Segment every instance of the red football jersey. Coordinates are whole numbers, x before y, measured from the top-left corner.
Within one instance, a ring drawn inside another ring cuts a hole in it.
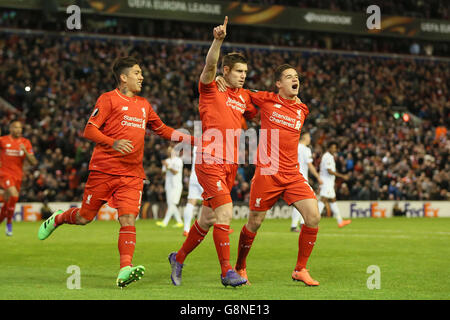
[[[33,154],[33,150],[31,144],[29,140],[23,137],[18,138],[14,139],[12,136],[8,135],[0,137],[0,175],[8,175],[20,180],[22,179],[23,171],[23,163],[25,158],[25,154],[23,150],[21,150],[20,145],[22,144],[26,147],[27,152]]]
[[[105,135],[115,140],[122,139],[126,139],[132,141],[133,149],[131,153],[123,154],[103,144],[96,144],[91,159],[89,166],[89,170],[102,172],[114,175],[133,176],[139,177],[144,179],[145,175],[143,167],[143,161],[144,143],[147,126],[154,131],[165,125],[154,111],[147,99],[137,96],[131,98],[124,95],[117,89],[100,95],[97,101],[93,112],[88,121],[99,129]]]
[[[257,158],[257,166],[271,168],[276,172],[298,172],[299,168],[298,157],[298,143],[300,136],[301,129],[306,117],[309,113],[309,109],[305,104],[283,98],[277,93],[261,91],[257,92],[247,90],[253,103],[260,108],[261,118],[261,131],[259,139]]]
[[[257,114],[257,110],[253,105],[246,90],[241,88],[228,88],[226,92],[220,92],[215,81],[208,84],[199,83],[199,90],[200,94],[199,103],[199,112],[202,123],[202,152],[230,162],[237,163],[238,159],[238,152],[240,135],[240,131],[242,127],[242,117],[249,119],[253,118]]]

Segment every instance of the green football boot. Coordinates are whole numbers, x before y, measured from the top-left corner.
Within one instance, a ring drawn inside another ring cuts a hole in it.
[[[51,217],[50,217],[42,223],[39,229],[38,233],[38,237],[40,240],[44,240],[50,236],[53,231],[58,227],[56,226],[55,225],[55,220],[56,216],[63,213],[65,211],[61,210],[57,210],[57,211],[53,213]]]
[[[145,267],[141,265],[135,267],[129,266],[124,267],[120,269],[117,280],[116,281],[118,287],[123,288],[127,286],[131,283],[140,280],[143,276],[145,272]]]

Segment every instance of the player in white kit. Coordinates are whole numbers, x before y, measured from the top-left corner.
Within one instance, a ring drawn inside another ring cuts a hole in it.
[[[163,163],[162,171],[166,173],[165,178],[165,186],[166,200],[168,207],[163,221],[159,221],[155,224],[162,227],[166,227],[173,215],[175,218],[177,223],[173,227],[183,227],[183,222],[179,211],[177,206],[180,200],[183,187],[182,181],[183,167],[183,162],[181,158],[177,156],[176,152],[173,147],[169,146],[168,150],[169,158],[165,159]]]
[[[194,145],[192,152],[192,165],[190,177],[189,182],[189,190],[187,199],[188,199],[187,203],[184,209],[183,215],[184,221],[184,228],[183,235],[187,236],[191,226],[191,222],[196,205],[201,205],[202,201],[202,197],[203,189],[199,183],[195,172],[195,168],[196,154],[197,147]]]
[[[337,221],[339,227],[341,228],[351,223],[351,220],[343,220],[336,202],[336,196],[334,187],[335,183],[335,178],[339,177],[347,181],[349,176],[336,172],[336,166],[334,158],[334,155],[337,151],[337,143],[333,141],[328,144],[327,152],[323,154],[320,165],[320,176],[323,182],[320,187],[320,199],[318,203],[319,213],[321,213],[327,203],[328,203],[333,214]]]
[[[307,182],[309,170],[318,181],[322,185],[322,181],[317,171],[312,162],[313,162],[312,154],[311,150],[308,146],[310,145],[311,141],[311,137],[308,132],[304,132],[301,136],[299,141],[298,148],[298,152],[299,170]],[[304,224],[303,218],[299,211],[293,205],[292,212],[291,231],[295,232],[299,232],[298,224]]]

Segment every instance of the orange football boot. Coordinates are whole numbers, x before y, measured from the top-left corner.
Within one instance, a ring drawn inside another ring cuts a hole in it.
[[[292,279],[295,281],[301,281],[305,283],[306,285],[311,286],[318,286],[319,284],[319,282],[311,278],[307,269],[305,268],[304,268],[299,271],[295,271],[295,269],[292,274]]]
[[[349,218],[349,220],[344,220],[339,224],[338,225],[339,228],[341,228],[351,223],[352,222]]]
[[[247,280],[247,282],[243,285],[251,285],[251,284],[248,280],[248,278],[245,267],[244,269],[237,270],[236,268],[236,271],[239,275]]]

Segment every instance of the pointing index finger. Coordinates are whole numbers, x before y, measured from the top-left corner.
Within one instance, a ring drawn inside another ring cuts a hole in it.
[[[224,23],[223,22],[223,26],[226,30],[226,28],[228,21],[228,16],[225,16]]]

